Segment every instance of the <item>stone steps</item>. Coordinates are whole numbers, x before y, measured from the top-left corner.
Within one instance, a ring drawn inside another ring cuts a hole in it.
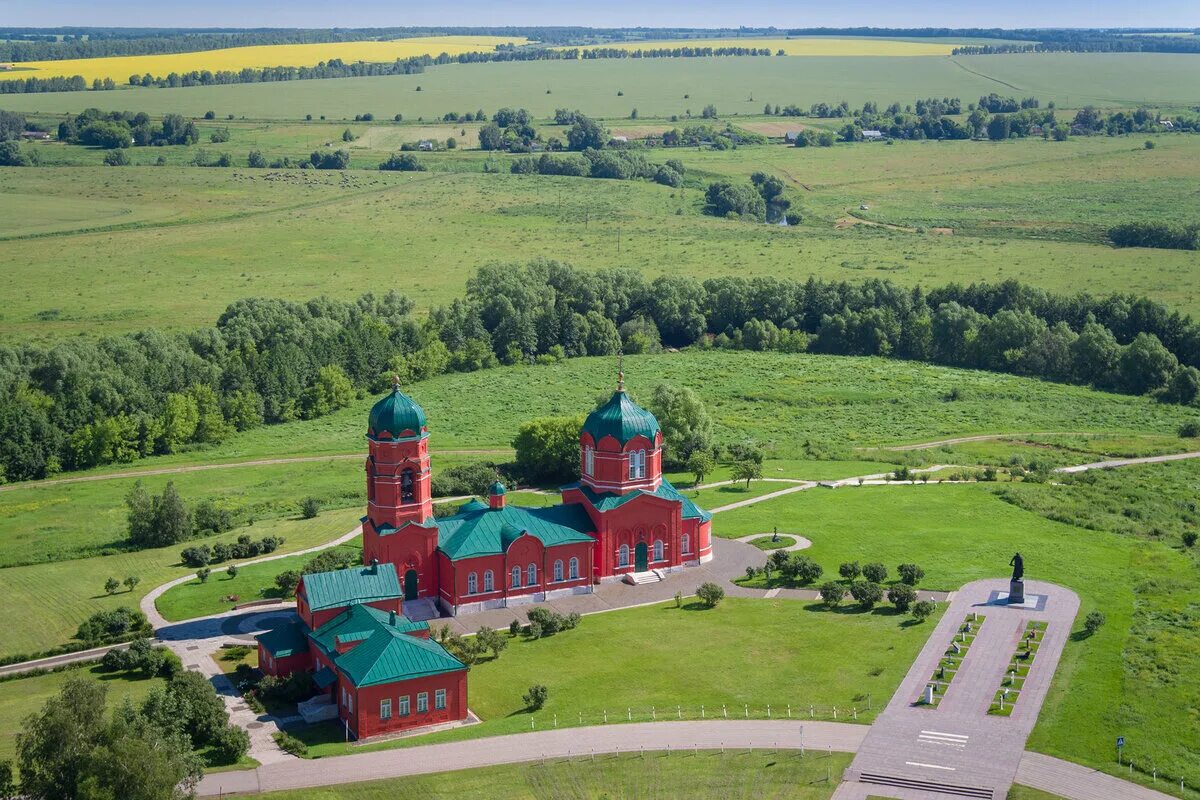
[[[659,570],[651,570],[644,572],[638,572],[626,573],[623,577],[624,582],[633,585],[641,585],[659,582],[663,580],[663,573]]]

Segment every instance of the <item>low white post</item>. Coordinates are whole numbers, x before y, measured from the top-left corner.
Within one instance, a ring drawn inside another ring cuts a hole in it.
[[[557,729],[557,715],[558,714],[554,713],[553,718],[553,727]]]
[[[770,704],[768,704],[767,707],[767,713],[768,719],[771,719],[771,711]]]
[[[627,708],[627,714],[628,722],[632,720],[631,708]]]
[[[701,714],[703,720],[705,717],[705,708],[703,704],[702,703],[701,710]]]
[[[606,708],[603,712],[603,719],[605,724],[607,724],[607,712]]]
[[[682,719],[681,706],[677,706],[677,715],[679,719]]]
[[[791,713],[790,704],[788,704],[787,707],[787,715],[790,720],[791,717]]]
[[[833,707],[833,719],[837,719],[837,706]]]
[[[652,705],[652,720],[656,721],[656,712],[654,707]]]
[[[744,713],[746,718],[748,719],[748,705],[747,703],[744,707]]]

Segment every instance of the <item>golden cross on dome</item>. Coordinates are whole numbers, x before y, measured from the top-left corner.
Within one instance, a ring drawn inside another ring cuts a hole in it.
[[[617,392],[624,392],[624,383],[623,360],[623,352],[619,351],[618,356],[618,375]]]
[[[400,386],[400,378],[398,374],[394,374],[392,380],[393,388],[398,390]]]

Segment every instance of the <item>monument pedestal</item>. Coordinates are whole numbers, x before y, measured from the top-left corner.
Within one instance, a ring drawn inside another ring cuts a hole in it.
[[[1024,581],[1019,579],[1010,581],[1010,588],[1007,600],[1008,604],[1021,604],[1025,602],[1024,585]]]

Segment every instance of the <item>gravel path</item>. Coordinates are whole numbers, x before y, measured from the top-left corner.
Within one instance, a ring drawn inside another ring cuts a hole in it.
[[[1108,460],[1058,468],[1054,471],[1061,473],[1076,473],[1096,469],[1105,469],[1190,459],[1200,458],[1200,451],[1136,458]]]

